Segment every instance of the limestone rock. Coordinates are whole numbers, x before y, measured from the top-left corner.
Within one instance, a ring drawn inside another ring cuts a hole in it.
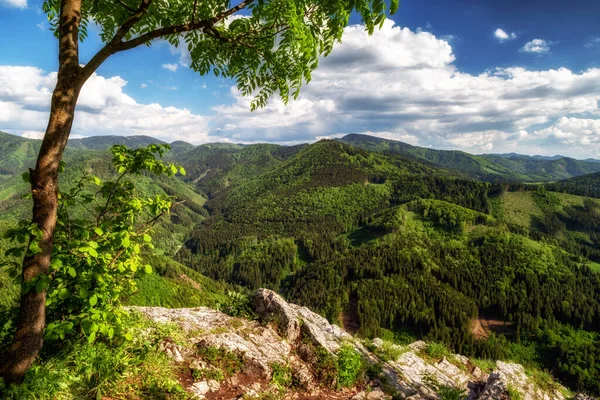
[[[268,322],[275,322],[290,342],[294,342],[300,338],[301,334],[301,329],[300,320],[297,313],[279,295],[272,291],[267,289],[260,289],[254,294],[253,303],[255,310],[260,317]]]
[[[192,385],[190,389],[192,393],[195,397],[200,399],[204,399],[206,394],[210,391],[210,388],[207,381],[202,381],[201,382],[197,382]]]
[[[536,387],[532,381],[527,376],[522,365],[513,363],[509,363],[498,361],[496,368],[490,375],[485,387],[479,399],[484,400],[500,399],[509,398],[507,394],[509,389],[518,391],[522,400],[565,400],[564,396],[558,391],[545,392]]]
[[[203,307],[187,309],[170,309],[155,307],[130,307],[154,321],[176,323],[186,334],[188,343],[184,346],[167,337],[160,344],[161,350],[177,363],[199,370],[215,368],[208,360],[202,359],[197,349],[204,346],[222,348],[234,353],[243,361],[243,371],[237,376],[230,377],[220,383],[215,380],[196,382],[188,388],[193,397],[202,399],[228,393],[233,399],[245,394],[245,398],[258,397],[268,391],[274,363],[289,367],[300,389],[292,393],[286,393],[282,398],[293,399],[308,395],[319,398],[366,400],[381,400],[396,396],[404,399],[421,400],[440,400],[435,387],[447,386],[468,392],[468,400],[508,400],[508,389],[519,391],[522,400],[565,400],[560,391],[545,392],[536,387],[519,364],[498,362],[495,370],[488,375],[472,364],[468,358],[460,355],[451,355],[436,361],[421,355],[428,345],[421,340],[406,347],[392,345],[380,339],[373,339],[372,345],[397,352],[399,356],[394,360],[384,361],[348,333],[307,308],[288,303],[272,290],[260,289],[253,296],[253,304],[261,321],[273,323],[265,325],[255,321],[232,317],[220,312]],[[316,348],[322,348],[335,355],[343,344],[351,344],[367,363],[377,366],[381,375],[376,377],[357,395],[354,390],[336,391],[334,397],[327,395],[332,388],[323,387],[315,378],[315,366],[318,360]],[[582,395],[575,400],[592,400]]]

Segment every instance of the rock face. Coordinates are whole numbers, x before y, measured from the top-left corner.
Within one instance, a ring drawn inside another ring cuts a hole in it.
[[[468,358],[458,355],[447,355],[438,359],[426,355],[427,343],[419,342],[403,347],[376,339],[369,343],[362,342],[324,318],[304,307],[288,303],[273,291],[261,289],[254,294],[252,302],[260,321],[253,321],[232,317],[204,307],[191,309],[133,308],[154,321],[176,323],[187,335],[186,343],[180,344],[166,337],[160,348],[175,362],[190,368],[192,378],[187,390],[196,398],[217,399],[253,398],[269,394],[275,398],[330,399],[383,399],[400,398],[416,400],[421,399],[445,399],[443,393],[452,392],[460,398],[472,400],[509,399],[517,393],[522,400],[565,400],[563,388],[557,385],[556,390],[543,391],[532,382],[521,365],[497,361],[495,370],[488,374],[475,366]],[[378,374],[367,379],[354,389],[337,390],[333,387],[325,387],[319,380],[316,366],[319,347],[334,357],[343,345],[351,345]],[[237,365],[232,359],[240,360],[241,368],[222,367],[231,370],[229,376],[219,376],[221,383],[211,376],[216,348],[231,365]],[[289,372],[295,384],[293,389],[279,387],[275,376],[283,370]],[[207,361],[207,354],[214,358]]]

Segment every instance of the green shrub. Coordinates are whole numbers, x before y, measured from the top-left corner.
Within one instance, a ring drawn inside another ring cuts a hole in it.
[[[326,350],[320,347],[315,349],[316,359],[316,363],[315,367],[316,377],[324,386],[329,386],[333,385],[336,381],[338,377],[338,364],[335,358]]]
[[[205,361],[215,368],[220,369],[225,377],[229,377],[234,375],[243,369],[243,362],[237,354],[226,349],[214,346],[197,346],[197,354]]]
[[[222,370],[215,368],[203,368],[199,369],[191,369],[192,376],[194,379],[194,381],[209,380],[224,381],[225,377]]]
[[[50,342],[32,367],[27,373],[22,384],[3,388],[0,383],[0,398],[7,400],[35,399],[44,400],[59,399],[63,400],[101,398],[187,399],[189,395],[178,382],[176,369],[163,352],[158,348],[158,344],[163,338],[153,324],[129,316],[125,322],[131,329],[150,332],[142,338],[134,340],[114,340],[109,343],[98,339],[92,345],[85,338],[58,342]]]
[[[217,309],[231,316],[235,317],[239,317],[249,319],[255,319],[256,316],[251,306],[249,296],[239,292],[229,291],[225,303],[220,303],[217,305]]]
[[[456,388],[445,384],[441,384],[432,374],[426,373],[422,378],[424,385],[430,389],[436,392],[440,399],[441,400],[465,400],[467,397],[467,391],[462,388]]]
[[[364,370],[362,357],[354,348],[351,344],[346,344],[339,350],[337,355],[338,377],[338,386],[343,387],[353,387],[355,384],[362,375]]]
[[[428,356],[437,359],[439,359],[445,356],[449,355],[449,352],[445,345],[441,343],[431,342],[427,344],[427,348],[426,346],[425,352]]]
[[[513,387],[509,385],[507,388],[507,393],[510,399],[511,400],[521,400],[522,398],[520,392]]]
[[[271,364],[272,371],[272,375],[271,382],[273,384],[278,388],[287,388],[291,386],[293,381],[292,372],[291,368],[287,365],[275,362]]]

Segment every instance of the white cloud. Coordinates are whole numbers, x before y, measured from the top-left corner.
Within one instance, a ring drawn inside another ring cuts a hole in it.
[[[476,75],[460,71],[454,63],[455,57],[449,42],[426,32],[415,32],[386,21],[382,29],[369,36],[361,25],[346,28],[342,43],[336,45],[331,55],[321,61],[310,82],[302,90],[299,98],[285,106],[275,97],[264,109],[249,112],[250,99],[245,98],[233,87],[229,91],[231,103],[214,106],[214,117],[209,118],[194,114],[188,110],[152,104],[141,104],[124,93],[127,83],[122,78],[94,76],[84,88],[74,127],[74,134],[145,134],[168,140],[182,139],[196,143],[212,141],[299,143],[325,137],[338,137],[347,133],[366,133],[428,147],[455,149],[473,152],[516,152],[534,154],[563,154],[579,158],[600,157],[597,123],[600,116],[600,67],[576,72],[567,69],[533,70],[518,67],[494,69]],[[44,131],[55,75],[30,67],[0,67],[0,129],[15,132]],[[159,86],[167,83],[156,81],[152,85]],[[200,80],[194,87],[203,87]]]
[[[42,31],[43,31],[47,30],[48,26],[48,22],[47,21],[43,21],[35,25],[41,30]]]
[[[583,45],[587,48],[592,48],[600,45],[600,37],[593,37],[587,42]]]
[[[208,117],[195,114],[189,110],[155,104],[140,104],[123,92],[127,82],[118,76],[107,78],[94,74],[86,83],[82,89],[73,127],[73,135],[149,135],[166,141],[181,140],[197,143],[219,140],[208,136]],[[31,137],[38,137],[45,129],[48,118],[51,93],[56,83],[56,73],[46,73],[38,68],[28,67],[0,66],[0,129]]]
[[[167,64],[162,64],[162,68],[166,69],[172,72],[173,72],[177,71],[178,67],[178,64],[172,63],[165,63]]]
[[[27,7],[27,0],[0,0],[0,6],[9,7],[21,8],[23,9]]]
[[[517,35],[517,34],[513,32],[509,33],[506,32],[502,29],[499,28],[495,30],[494,34],[495,38],[501,42],[516,39]]]
[[[214,107],[217,114],[211,126],[214,135],[227,137],[234,141],[253,141],[268,140],[293,143],[346,132],[371,133],[424,146],[459,149],[476,153],[513,151],[542,153],[548,139],[528,134],[564,116],[597,112],[600,99],[600,68],[577,73],[565,68],[535,71],[517,67],[491,70],[478,75],[461,72],[454,64],[455,57],[449,43],[427,32],[414,32],[387,21],[382,29],[369,36],[360,25],[346,28],[341,44],[336,45],[330,56],[321,61],[318,69],[313,72],[312,81],[302,89],[299,99],[284,107],[280,100],[274,99],[263,109],[251,113],[248,109],[249,99],[243,98],[236,89],[232,89],[233,104]],[[582,149],[563,146],[560,153],[578,157],[595,156],[600,149],[600,145]]]
[[[591,146],[596,149],[596,155],[600,154],[600,119],[567,117],[562,117],[553,124],[546,128],[533,132],[534,136],[540,138],[548,138],[550,143],[578,148],[582,150]]]
[[[550,50],[550,46],[555,42],[548,41],[541,39],[533,39],[525,44],[521,49],[523,52],[540,53],[546,53]]]
[[[144,89],[148,87],[149,86],[145,83],[143,83],[139,86],[143,89]]]

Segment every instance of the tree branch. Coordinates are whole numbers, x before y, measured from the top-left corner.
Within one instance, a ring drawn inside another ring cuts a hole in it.
[[[196,22],[159,28],[124,42],[122,40],[130,30],[143,16],[146,12],[152,0],[142,0],[142,3],[135,14],[130,17],[118,30],[113,39],[94,55],[82,70],[81,79],[85,82],[98,67],[111,55],[116,53],[134,48],[165,36],[191,31],[204,29],[212,26],[239,11],[245,8],[256,0],[246,0],[214,17]]]
[[[136,10],[133,8],[124,3],[122,0],[117,0],[117,2],[127,10],[131,12],[132,13],[136,13]]]
[[[195,22],[196,17],[197,5],[198,0],[194,0],[193,10],[192,15],[192,24],[196,23]]]

